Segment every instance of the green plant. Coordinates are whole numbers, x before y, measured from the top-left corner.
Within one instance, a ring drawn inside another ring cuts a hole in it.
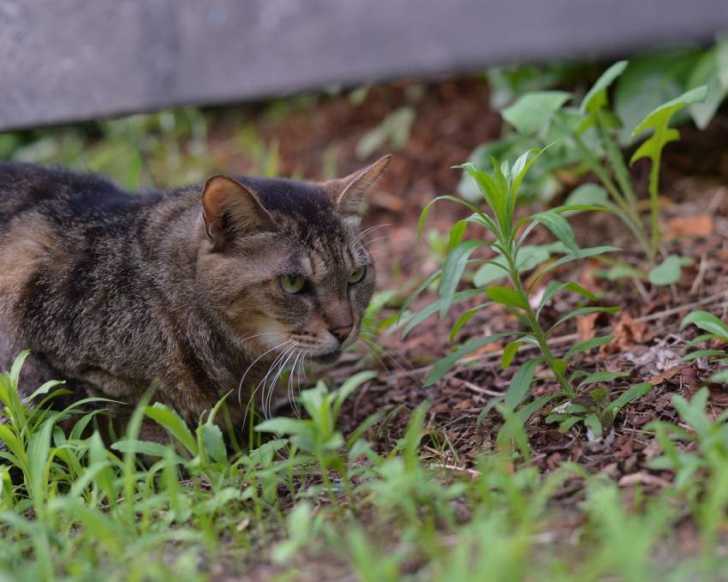
[[[659,194],[659,174],[663,148],[680,136],[670,125],[674,118],[687,108],[696,108],[708,93],[705,86],[695,86],[695,77],[689,85],[692,89],[676,94],[670,93],[664,103],[655,103],[653,111],[642,111],[644,92],[640,89],[638,107],[627,106],[626,90],[618,87],[619,107],[614,109],[609,106],[608,89],[625,71],[630,72],[630,87],[634,82],[632,70],[624,60],[608,68],[585,95],[578,107],[567,105],[575,96],[563,91],[537,91],[524,94],[502,112],[503,118],[514,130],[501,141],[486,145],[474,152],[472,160],[478,167],[493,170],[489,160],[492,153],[509,153],[545,144],[552,144],[534,169],[532,184],[550,197],[558,188],[554,175],[560,168],[573,167],[578,174],[588,170],[597,178],[599,185],[587,184],[573,193],[569,202],[576,200],[600,205],[617,216],[626,226],[639,244],[648,262],[649,278],[654,285],[666,285],[678,280],[683,266],[690,260],[670,255],[660,262],[661,244]],[[645,140],[631,158],[630,164],[644,158],[650,160],[649,202],[650,212],[648,226],[643,219],[641,204],[620,147],[625,126],[629,129],[630,142]],[[626,276],[643,278],[642,269],[619,262],[608,274],[612,277]],[[473,181],[461,182],[461,191],[468,199],[473,200]],[[704,65],[711,72],[704,75],[722,78],[714,66]],[[642,112],[642,119],[626,120],[636,111]],[[688,53],[684,61],[695,61],[694,53]],[[653,70],[636,63],[637,70]],[[713,50],[722,55],[720,43]],[[706,78],[712,88],[717,83]]]
[[[686,316],[681,323],[681,330],[690,325],[694,325],[705,333],[698,336],[689,342],[691,347],[708,342],[715,346],[696,350],[689,353],[684,359],[690,361],[700,358],[704,358],[724,368],[712,374],[709,381],[719,383],[728,383],[728,350],[717,347],[728,344],[728,325],[716,316],[706,311],[696,310]]]
[[[579,423],[583,423],[590,432],[593,438],[599,439],[603,436],[604,430],[611,428],[617,415],[622,408],[631,402],[646,395],[652,388],[652,384],[646,383],[633,384],[617,398],[610,400],[608,388],[602,384],[626,375],[625,373],[595,372],[584,377],[579,383],[578,388],[597,385],[586,393],[553,409],[546,418],[546,422],[559,424],[559,431],[566,432]]]
[[[437,272],[439,300],[434,304],[441,315],[446,314],[453,303],[463,298],[481,295],[486,301],[465,312],[454,324],[452,338],[465,323],[490,302],[500,304],[512,311],[526,324],[526,331],[505,332],[472,339],[435,364],[426,381],[427,386],[440,379],[459,359],[488,344],[505,339],[509,342],[504,351],[503,366],[508,367],[525,344],[535,344],[539,349],[540,355],[525,362],[516,373],[505,396],[505,404],[512,410],[526,399],[538,365],[545,363],[560,386],[563,395],[573,398],[576,392],[568,370],[569,361],[573,356],[602,342],[604,338],[577,343],[563,358],[555,356],[548,343],[549,336],[564,323],[580,315],[598,312],[614,313],[617,308],[582,305],[564,314],[550,328],[544,328],[540,319],[542,309],[559,293],[570,292],[591,303],[597,297],[575,282],[551,281],[537,304],[533,299],[533,288],[544,276],[565,264],[613,251],[615,247],[603,246],[581,249],[577,244],[575,236],[565,216],[569,213],[592,209],[589,205],[564,206],[518,219],[516,211],[521,186],[529,169],[541,153],[526,152],[512,164],[492,162],[493,171],[487,172],[467,163],[464,168],[480,186],[487,211],[460,199],[446,196],[437,198],[423,210],[420,221],[423,225],[433,204],[440,200],[447,199],[466,206],[473,214],[455,224],[450,233],[449,254],[441,270]],[[485,263],[495,276],[484,277],[480,270],[482,288],[456,293],[458,285],[474,251],[487,245],[497,254]],[[525,244],[530,234],[539,225],[546,227],[559,240],[558,250],[564,255],[556,260],[548,261],[554,246],[543,248]],[[495,240],[464,240],[465,230],[470,223],[483,227]],[[530,279],[530,288],[524,284],[523,273],[536,268],[536,272]],[[406,324],[406,332],[423,319],[415,316]],[[508,286],[492,284],[499,279],[508,280]],[[424,310],[425,315],[434,313],[432,306]]]
[[[649,190],[650,198],[650,212],[649,229],[643,224],[639,200],[625,161],[619,147],[618,134],[621,124],[609,106],[607,91],[611,85],[627,68],[627,61],[621,61],[608,68],[585,95],[578,108],[566,108],[566,104],[572,97],[567,92],[551,91],[527,94],[503,112],[503,117],[521,133],[546,139],[561,138],[569,141],[576,160],[597,177],[603,190],[592,187],[591,201],[602,205],[621,219],[640,245],[652,268],[650,279],[654,284],[668,284],[679,279],[681,263],[670,257],[661,265],[655,265],[660,251],[659,173],[662,151],[668,143],[678,138],[678,132],[669,126],[673,116],[682,109],[704,98],[706,92],[705,87],[696,88],[658,107],[646,116],[633,130],[632,134],[636,139],[648,131],[652,132],[631,158],[632,163],[644,157],[651,161]]]

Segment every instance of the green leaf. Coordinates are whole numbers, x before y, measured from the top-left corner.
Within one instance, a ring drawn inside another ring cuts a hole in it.
[[[696,87],[706,85],[708,90],[705,102],[697,103],[689,105],[689,112],[699,129],[705,129],[711,121],[721,104],[728,95],[728,37],[722,37],[712,49],[704,53],[696,64],[688,81],[688,87]]]
[[[681,395],[674,395],[672,401],[673,405],[683,420],[700,436],[704,438],[709,434],[712,423],[705,411],[709,395],[708,389],[704,387],[697,391],[688,403]]]
[[[306,421],[288,418],[279,417],[277,418],[269,419],[255,426],[255,431],[260,432],[268,432],[283,435],[299,435],[307,433],[311,430],[310,429]]]
[[[508,277],[508,272],[505,266],[505,261],[502,256],[500,256],[482,265],[476,272],[473,277],[473,284],[477,287],[484,287],[492,283]]]
[[[649,54],[632,59],[629,66],[617,82],[614,97],[614,109],[623,126],[620,136],[620,141],[624,146],[633,142],[633,127],[651,111],[670,100],[680,95],[685,89],[686,77],[696,62],[697,50],[678,50]]]
[[[534,376],[536,368],[541,362],[542,358],[535,358],[524,363],[518,370],[514,376],[505,394],[505,403],[507,407],[514,409],[525,400],[528,395]]]
[[[376,377],[377,373],[373,371],[362,371],[348,378],[339,388],[335,393],[334,398],[333,412],[334,418],[337,418],[340,412],[341,407],[346,399],[359,387],[366,382]]]
[[[627,61],[619,61],[608,68],[599,78],[585,96],[580,106],[579,111],[583,115],[602,109],[607,105],[607,90],[612,83],[622,74],[627,66]]]
[[[486,304],[482,304],[467,310],[458,317],[456,321],[453,325],[450,331],[448,338],[450,342],[454,341],[457,335],[464,325],[466,325]]]
[[[604,307],[596,306],[591,307],[583,307],[575,309],[561,317],[549,330],[552,330],[567,321],[578,316],[587,315],[594,313],[601,313],[614,314],[618,312],[620,308],[617,306]]]
[[[728,342],[728,325],[713,314],[702,310],[696,310],[687,315],[681,322],[681,330],[688,325],[693,324],[699,328]]]
[[[564,357],[568,359],[580,353],[586,352],[597,347],[608,344],[612,340],[613,336],[609,335],[598,337],[578,342],[571,347],[566,353]]]
[[[523,273],[533,269],[545,262],[551,257],[553,249],[552,245],[523,245],[518,250],[516,261],[516,267],[519,273]],[[477,287],[484,287],[508,276],[508,270],[504,257],[500,255],[482,266],[476,271],[473,281]]]
[[[608,409],[615,415],[625,406],[633,401],[643,397],[651,391],[653,387],[650,383],[645,382],[632,385],[631,387],[609,404]]]
[[[583,421],[586,426],[597,439],[601,438],[603,431],[602,423],[599,419],[596,414],[590,413],[584,417]]]
[[[453,226],[450,230],[447,251],[449,253],[453,251],[457,247],[461,244],[467,228],[468,224],[467,220],[458,220]]]
[[[160,443],[148,441],[143,441],[135,439],[123,439],[112,444],[111,448],[122,453],[133,452],[139,454],[155,457],[163,458],[170,453],[170,448]],[[181,459],[175,455],[174,457],[181,462]]]
[[[710,382],[722,384],[728,384],[728,369],[723,369],[713,374],[709,377]]]
[[[520,133],[525,134],[537,134],[543,131],[549,124],[554,115],[571,97],[569,93],[558,91],[542,91],[527,94],[518,99],[513,105],[503,110],[502,114],[504,119]]]
[[[453,250],[448,256],[443,267],[443,272],[438,291],[441,301],[439,312],[441,317],[445,316],[452,305],[457,287],[461,279],[468,259],[472,252],[483,244],[481,241],[466,241]]]
[[[402,331],[402,337],[404,338],[417,326],[439,311],[443,303],[443,299],[438,299],[413,315],[404,325]],[[468,299],[482,294],[481,289],[470,289],[455,293],[452,299],[451,304],[459,303]]]
[[[464,343],[456,350],[436,362],[425,380],[425,387],[429,386],[441,379],[459,360],[485,346],[501,340],[503,338],[516,335],[514,332],[504,332],[480,338],[473,338]]]
[[[509,343],[505,346],[502,357],[501,362],[501,367],[506,370],[511,364],[517,353],[522,344],[521,340],[517,340]]]
[[[654,285],[660,286],[674,284],[680,280],[682,272],[682,267],[692,263],[691,259],[674,255],[669,255],[662,263],[651,269],[648,275],[649,281]]]
[[[598,371],[589,374],[579,382],[579,387],[604,382],[610,382],[616,379],[622,378],[629,375],[629,372],[619,372]]]
[[[514,212],[517,199],[522,184],[532,166],[538,161],[541,156],[550,146],[547,146],[543,148],[528,150],[519,157],[513,165],[511,172],[511,189],[513,195],[511,201],[511,214]]]
[[[22,369],[26,360],[30,354],[29,350],[24,350],[17,356],[12,365],[9,373],[9,377],[11,381],[13,387],[17,390],[19,384],[19,380]]]
[[[465,207],[475,214],[482,214],[478,207],[460,198],[453,196],[445,195],[436,197],[425,206],[420,214],[417,230],[419,236],[421,237],[432,206],[439,202],[446,200]]]
[[[202,440],[204,444],[205,450],[209,456],[214,462],[221,463],[227,463],[228,459],[226,447],[221,429],[215,424],[206,424],[200,426],[202,433]]]
[[[602,187],[596,184],[591,183],[587,183],[581,185],[571,192],[566,201],[565,206],[581,205],[594,206],[605,206],[609,201],[609,196],[606,190]]]
[[[168,433],[176,438],[192,455],[196,455],[198,451],[197,442],[184,420],[173,410],[161,403],[155,403],[155,405],[144,407],[144,414],[166,429]]]
[[[575,254],[579,252],[574,233],[567,220],[559,214],[553,211],[546,211],[533,215],[532,219],[542,224],[552,232],[556,238],[566,246],[570,253]]]
[[[551,256],[553,248],[551,245],[524,245],[518,248],[516,259],[516,267],[520,273],[530,271],[548,260]]]
[[[499,286],[491,286],[486,289],[485,293],[488,298],[497,303],[507,306],[522,309],[528,309],[528,302],[518,291],[511,287]]]
[[[65,384],[65,381],[54,380],[50,380],[43,384],[33,392],[30,396],[26,398],[26,401],[29,402],[33,400],[37,397],[46,394],[56,387]]]
[[[546,305],[559,293],[565,290],[579,295],[590,301],[595,301],[598,299],[596,295],[577,283],[573,282],[567,282],[563,283],[556,281],[550,281],[544,292],[540,302],[535,313],[539,314],[545,305]]]
[[[706,86],[702,86],[691,90],[676,98],[660,106],[646,116],[633,130],[633,136],[637,136],[652,129],[652,133],[632,156],[631,163],[643,158],[648,158],[659,163],[659,157],[666,144],[679,139],[679,133],[675,130],[668,127],[673,115],[688,105],[703,100],[707,92]]]

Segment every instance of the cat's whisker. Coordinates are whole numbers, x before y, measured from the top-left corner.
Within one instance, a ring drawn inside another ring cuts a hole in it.
[[[273,384],[275,380],[278,368],[283,364],[293,348],[289,346],[276,358],[268,370],[262,381],[256,387],[256,393],[259,387],[262,388],[261,397],[261,406],[265,418],[270,418],[270,412],[268,406],[268,395],[273,392]],[[268,381],[269,378],[273,379],[269,384]],[[269,386],[269,390],[265,387]]]
[[[287,396],[288,403],[292,408],[296,416],[300,416],[300,415],[294,392],[294,385],[296,381],[297,368],[299,364],[305,356],[303,351],[299,350],[296,355],[293,365],[288,377]]]
[[[247,406],[245,416],[242,423],[244,423],[247,418],[247,414],[248,408],[254,405],[256,395],[262,383],[270,372],[272,365],[271,365],[263,379],[260,380],[250,395],[248,407]],[[281,354],[278,354],[274,360],[273,365],[277,361]]]
[[[354,242],[360,242],[364,241],[365,237],[375,232],[384,228],[388,228],[392,226],[391,224],[378,224],[380,225],[375,225],[367,228],[361,231],[356,238]]]
[[[242,404],[242,390],[244,382],[250,370],[264,357],[275,350],[280,348],[288,344],[291,340],[287,340],[275,346],[264,352],[254,359],[252,363],[247,367],[242,376],[237,390],[238,396],[238,401],[241,406]],[[247,417],[247,412],[248,408],[246,406],[246,413],[245,417]],[[250,400],[252,401],[254,395],[253,393]]]
[[[358,241],[364,243],[368,246],[368,247],[377,242],[384,240],[388,240],[391,238],[387,235],[383,235],[364,241]]]
[[[295,345],[289,348],[286,353],[285,358],[281,359],[268,385],[267,393],[264,385],[265,401],[264,408],[267,419],[271,416],[272,410],[272,403],[274,392],[281,375],[285,369],[288,363],[295,353],[296,349]]]

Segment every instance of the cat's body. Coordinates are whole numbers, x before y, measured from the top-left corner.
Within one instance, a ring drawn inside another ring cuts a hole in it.
[[[154,399],[173,407],[191,423],[230,391],[234,422],[241,418],[255,388],[274,361],[336,356],[344,343],[356,335],[357,324],[373,290],[373,269],[367,267],[371,261],[358,238],[357,209],[363,193],[385,166],[387,161],[344,180],[321,184],[281,180],[213,177],[202,190],[199,186],[172,191],[129,194],[103,178],[24,164],[0,164],[0,365],[5,369],[21,349],[32,350],[22,378],[22,388],[29,391],[48,379],[65,379],[77,395],[103,395],[133,406],[150,387],[155,387]],[[363,268],[365,276],[352,284],[353,279]]]

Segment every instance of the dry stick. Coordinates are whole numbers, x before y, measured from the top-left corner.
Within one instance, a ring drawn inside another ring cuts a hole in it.
[[[710,304],[720,299],[728,296],[728,291],[722,291],[722,292],[709,296],[698,301],[635,319],[634,323],[645,323],[665,318],[683,311]],[[484,354],[468,356],[461,359],[459,363],[464,364],[476,361],[487,361],[501,357],[505,351],[502,349]],[[580,338],[578,332],[554,338],[548,342],[549,346],[555,347],[570,343]],[[399,372],[391,376],[393,379],[420,374],[429,371],[434,365],[428,365],[408,371]],[[524,345],[521,351],[529,351],[538,347],[531,344]],[[606,326],[597,330],[599,333],[612,330],[612,326]],[[719,307],[728,307],[728,302],[723,302]]]

